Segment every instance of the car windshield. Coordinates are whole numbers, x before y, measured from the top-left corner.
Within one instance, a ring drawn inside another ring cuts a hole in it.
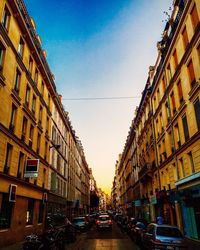
[[[101,221],[105,221],[109,220],[109,217],[99,217],[100,222]]]
[[[84,222],[85,220],[85,218],[74,218],[73,221],[73,222],[77,223],[75,222]]]
[[[179,230],[179,229],[171,227],[157,227],[157,235],[161,236],[174,237],[182,237],[182,234]]]

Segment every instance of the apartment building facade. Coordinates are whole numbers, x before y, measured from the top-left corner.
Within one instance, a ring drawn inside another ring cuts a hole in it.
[[[200,14],[200,1],[174,1],[174,7],[171,16],[166,24],[163,34],[162,40],[157,44],[158,54],[155,65],[150,67],[148,79],[144,89],[139,107],[136,111],[136,115],[133,121],[132,134],[135,134],[131,144],[126,143],[124,153],[129,151],[134,144],[133,156],[131,155],[133,171],[138,165],[138,172],[133,178],[133,182],[138,183],[139,188],[133,191],[134,195],[138,195],[141,197],[133,199],[134,211],[138,212],[137,216],[144,217],[150,221],[156,220],[158,215],[162,215],[166,223],[177,225],[187,236],[196,239],[200,239],[199,219],[200,173],[200,103],[199,101],[200,95],[200,24],[199,20]],[[122,190],[124,188],[120,185],[125,181],[126,171],[124,167],[125,174],[122,182],[119,184]],[[121,165],[125,164],[125,159],[122,155],[122,161]],[[120,195],[126,195],[123,190]]]
[[[64,109],[60,97],[56,91],[55,80],[48,65],[45,52],[42,48],[41,39],[37,34],[34,22],[29,16],[22,0],[15,1],[3,0],[0,4],[0,115],[0,247],[22,240],[28,234],[40,232],[44,229],[47,213],[61,213],[69,216],[78,199],[88,208],[89,204],[89,172],[83,151],[76,139],[67,113]],[[78,195],[75,190],[79,190]]]

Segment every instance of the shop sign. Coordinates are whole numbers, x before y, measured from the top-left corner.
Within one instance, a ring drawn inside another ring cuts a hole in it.
[[[13,184],[10,184],[9,197],[9,202],[16,202],[16,197],[17,185]]]
[[[141,200],[135,200],[135,207],[137,207],[141,206]]]
[[[156,196],[152,196],[151,198],[150,196],[150,204],[151,204],[154,205],[152,204],[157,204],[157,200]]]
[[[25,171],[24,176],[26,178],[32,177],[33,178],[37,178],[38,176],[39,163],[39,159],[27,159],[25,167]]]

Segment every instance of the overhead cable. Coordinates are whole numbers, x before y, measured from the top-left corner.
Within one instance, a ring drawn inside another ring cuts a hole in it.
[[[127,99],[132,99],[141,98],[141,96],[120,96],[116,97],[91,97],[75,98],[62,98],[62,100],[77,101],[82,100],[86,101],[93,100],[112,100]]]

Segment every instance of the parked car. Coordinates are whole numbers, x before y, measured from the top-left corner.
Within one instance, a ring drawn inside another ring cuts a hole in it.
[[[76,229],[80,231],[84,231],[88,229],[88,223],[85,217],[83,216],[79,217],[74,217],[72,221],[72,223]]]
[[[187,249],[187,247],[188,247],[184,237],[181,232],[177,227],[169,225],[163,224],[164,225],[159,225],[154,223],[150,223],[147,227],[146,231],[143,233],[142,237],[142,241],[143,247],[150,250],[155,249],[166,249],[177,250],[182,249],[180,250]]]
[[[112,224],[113,224],[111,219],[109,215],[100,215],[96,221],[96,224],[97,230],[102,229],[108,229],[112,230]]]

